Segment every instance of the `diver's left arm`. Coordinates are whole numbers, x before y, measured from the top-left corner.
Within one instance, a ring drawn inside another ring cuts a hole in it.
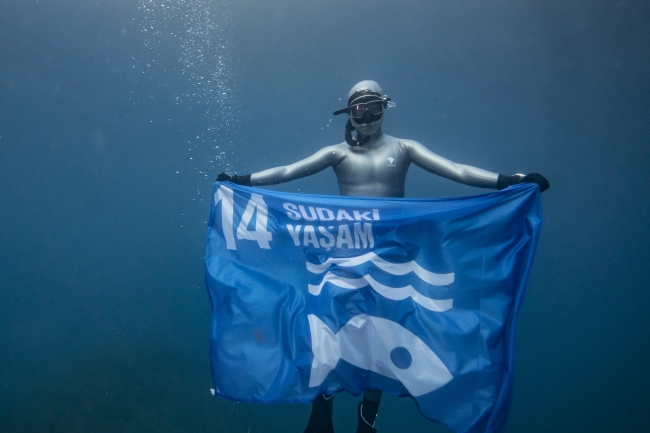
[[[542,192],[550,187],[548,180],[541,175],[536,173],[525,175],[517,174],[512,176],[490,172],[476,167],[456,163],[438,155],[432,152],[420,143],[410,140],[400,140],[405,147],[412,162],[418,166],[428,171],[461,183],[477,187],[486,188],[503,189],[522,182],[538,183]]]
[[[456,163],[432,152],[420,143],[410,140],[400,140],[406,148],[411,161],[418,166],[430,172],[467,185],[485,188],[497,188],[497,184],[499,175],[476,167]]]

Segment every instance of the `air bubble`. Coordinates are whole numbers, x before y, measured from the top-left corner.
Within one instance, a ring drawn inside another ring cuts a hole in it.
[[[151,78],[157,74],[161,74],[162,66],[158,59],[169,50],[168,43],[180,44],[181,49],[179,75],[189,82],[189,92],[171,96],[178,106],[183,108],[182,115],[190,116],[205,125],[193,134],[192,144],[196,146],[192,160],[193,168],[202,174],[223,171],[229,160],[238,163],[233,143],[240,143],[240,123],[241,111],[234,84],[237,75],[235,52],[229,50],[233,22],[232,13],[232,0],[140,0],[140,8],[143,12],[142,30],[146,32],[145,44],[151,51],[152,56],[147,61],[143,73]],[[220,154],[214,157],[211,150],[219,148]]]

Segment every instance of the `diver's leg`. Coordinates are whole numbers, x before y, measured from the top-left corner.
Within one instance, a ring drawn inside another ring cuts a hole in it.
[[[374,426],[381,398],[382,391],[378,390],[365,390],[363,396],[363,401],[358,406],[358,424],[357,433],[376,433]]]
[[[334,432],[332,420],[333,402],[333,396],[319,395],[312,403],[312,409],[307,426],[304,431],[304,433],[332,433]]]

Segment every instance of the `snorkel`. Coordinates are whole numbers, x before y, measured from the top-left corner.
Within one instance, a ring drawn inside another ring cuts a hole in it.
[[[345,140],[347,144],[353,147],[360,146],[367,143],[370,139],[370,136],[364,135],[357,132],[356,137],[353,137],[352,132],[356,130],[352,124],[349,118],[345,126]]]
[[[383,122],[383,114],[386,109],[395,107],[394,103],[390,102],[390,98],[383,94],[381,87],[375,81],[367,80],[358,83],[352,88],[348,94],[348,107],[334,112],[333,115],[348,114],[349,118],[345,127],[345,140],[347,144],[354,147],[363,145],[367,143],[372,135],[379,131]],[[356,138],[351,134],[356,130]]]

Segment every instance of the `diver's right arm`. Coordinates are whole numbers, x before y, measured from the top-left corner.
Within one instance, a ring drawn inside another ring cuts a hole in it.
[[[222,181],[225,180],[249,186],[261,186],[282,183],[315,174],[329,167],[336,165],[345,157],[345,153],[338,148],[341,147],[336,145],[324,148],[304,159],[289,165],[269,169],[249,175],[230,175],[222,172],[216,180]]]
[[[258,186],[269,185],[287,182],[293,180],[315,174],[327,168],[337,164],[344,158],[344,153],[339,150],[336,146],[330,146],[322,149],[307,158],[286,166],[277,167],[258,172],[251,175],[251,186]]]

